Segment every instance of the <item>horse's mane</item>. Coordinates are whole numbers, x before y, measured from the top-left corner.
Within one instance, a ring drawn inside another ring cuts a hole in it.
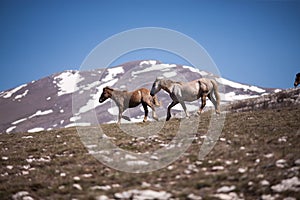
[[[163,80],[169,83],[173,83],[180,84],[181,86],[182,82],[178,81],[174,81],[169,79],[165,79]]]

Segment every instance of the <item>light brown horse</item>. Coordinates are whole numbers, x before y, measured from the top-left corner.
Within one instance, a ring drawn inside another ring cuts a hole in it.
[[[180,103],[184,110],[187,117],[189,117],[184,100],[189,102],[197,100],[201,97],[202,104],[198,112],[200,114],[205,106],[206,104],[206,97],[208,97],[214,105],[218,115],[220,112],[220,107],[219,109],[220,101],[220,97],[218,91],[218,86],[216,81],[210,79],[202,78],[189,82],[177,82],[167,79],[161,78],[157,78],[153,84],[150,94],[153,96],[162,89],[166,91],[170,96],[173,101],[171,103],[168,107],[166,120],[168,121],[171,117],[170,111],[172,107],[179,103]],[[216,99],[212,96],[213,92]]]
[[[145,88],[141,88],[131,92],[117,90],[110,87],[105,87],[98,102],[103,103],[106,99],[110,98],[115,101],[118,107],[119,111],[118,120],[118,124],[122,123],[121,122],[122,114],[127,108],[132,108],[137,106],[140,104],[142,104],[145,113],[143,122],[147,122],[148,110],[148,105],[152,110],[152,117],[156,120],[158,120],[155,110],[155,106],[160,106],[160,104],[156,96],[151,96],[149,90]]]
[[[296,76],[294,84],[295,89],[300,83],[300,73],[297,73]]]

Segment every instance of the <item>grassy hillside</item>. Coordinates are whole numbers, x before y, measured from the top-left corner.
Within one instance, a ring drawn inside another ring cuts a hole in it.
[[[81,142],[75,128],[64,129],[46,132],[5,134],[0,135],[1,152],[0,165],[0,199],[27,199],[95,199],[122,198],[129,197],[134,199],[149,194],[158,195],[157,198],[190,199],[266,199],[290,197],[300,199],[300,182],[299,178],[300,166],[300,106],[299,106],[231,113],[227,114],[222,134],[214,148],[203,161],[197,160],[199,149],[206,131],[210,115],[206,113],[202,115],[200,125],[194,141],[186,153],[175,162],[163,169],[150,173],[134,174],[122,172],[106,167],[89,154]],[[103,129],[108,132],[114,143],[120,147],[134,151],[142,151],[156,149],[161,144],[168,143],[174,135],[174,131],[178,127],[179,119],[173,119],[165,124],[163,131],[153,143],[135,139],[125,134],[114,124],[102,125]]]

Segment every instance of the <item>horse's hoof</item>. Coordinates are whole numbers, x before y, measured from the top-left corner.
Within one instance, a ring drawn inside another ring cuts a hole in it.
[[[156,117],[152,119],[154,119],[154,120],[158,121],[160,120]]]

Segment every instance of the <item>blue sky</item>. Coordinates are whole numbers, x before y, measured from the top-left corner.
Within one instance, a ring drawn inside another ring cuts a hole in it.
[[[145,1],[141,0],[127,1],[105,0],[101,1],[41,0],[36,1],[0,0],[0,24],[1,28],[0,37],[0,64],[1,68],[0,79],[0,91],[4,90],[68,69],[78,69],[88,53],[101,42],[115,34],[130,29],[144,27],[161,27],[176,30],[192,38],[205,48],[217,65],[222,76],[231,80],[264,87],[283,88],[291,88],[295,74],[300,71],[300,1],[225,1],[157,0]],[[166,54],[133,54],[121,58],[120,62],[133,59],[158,59],[164,62],[184,62]]]

